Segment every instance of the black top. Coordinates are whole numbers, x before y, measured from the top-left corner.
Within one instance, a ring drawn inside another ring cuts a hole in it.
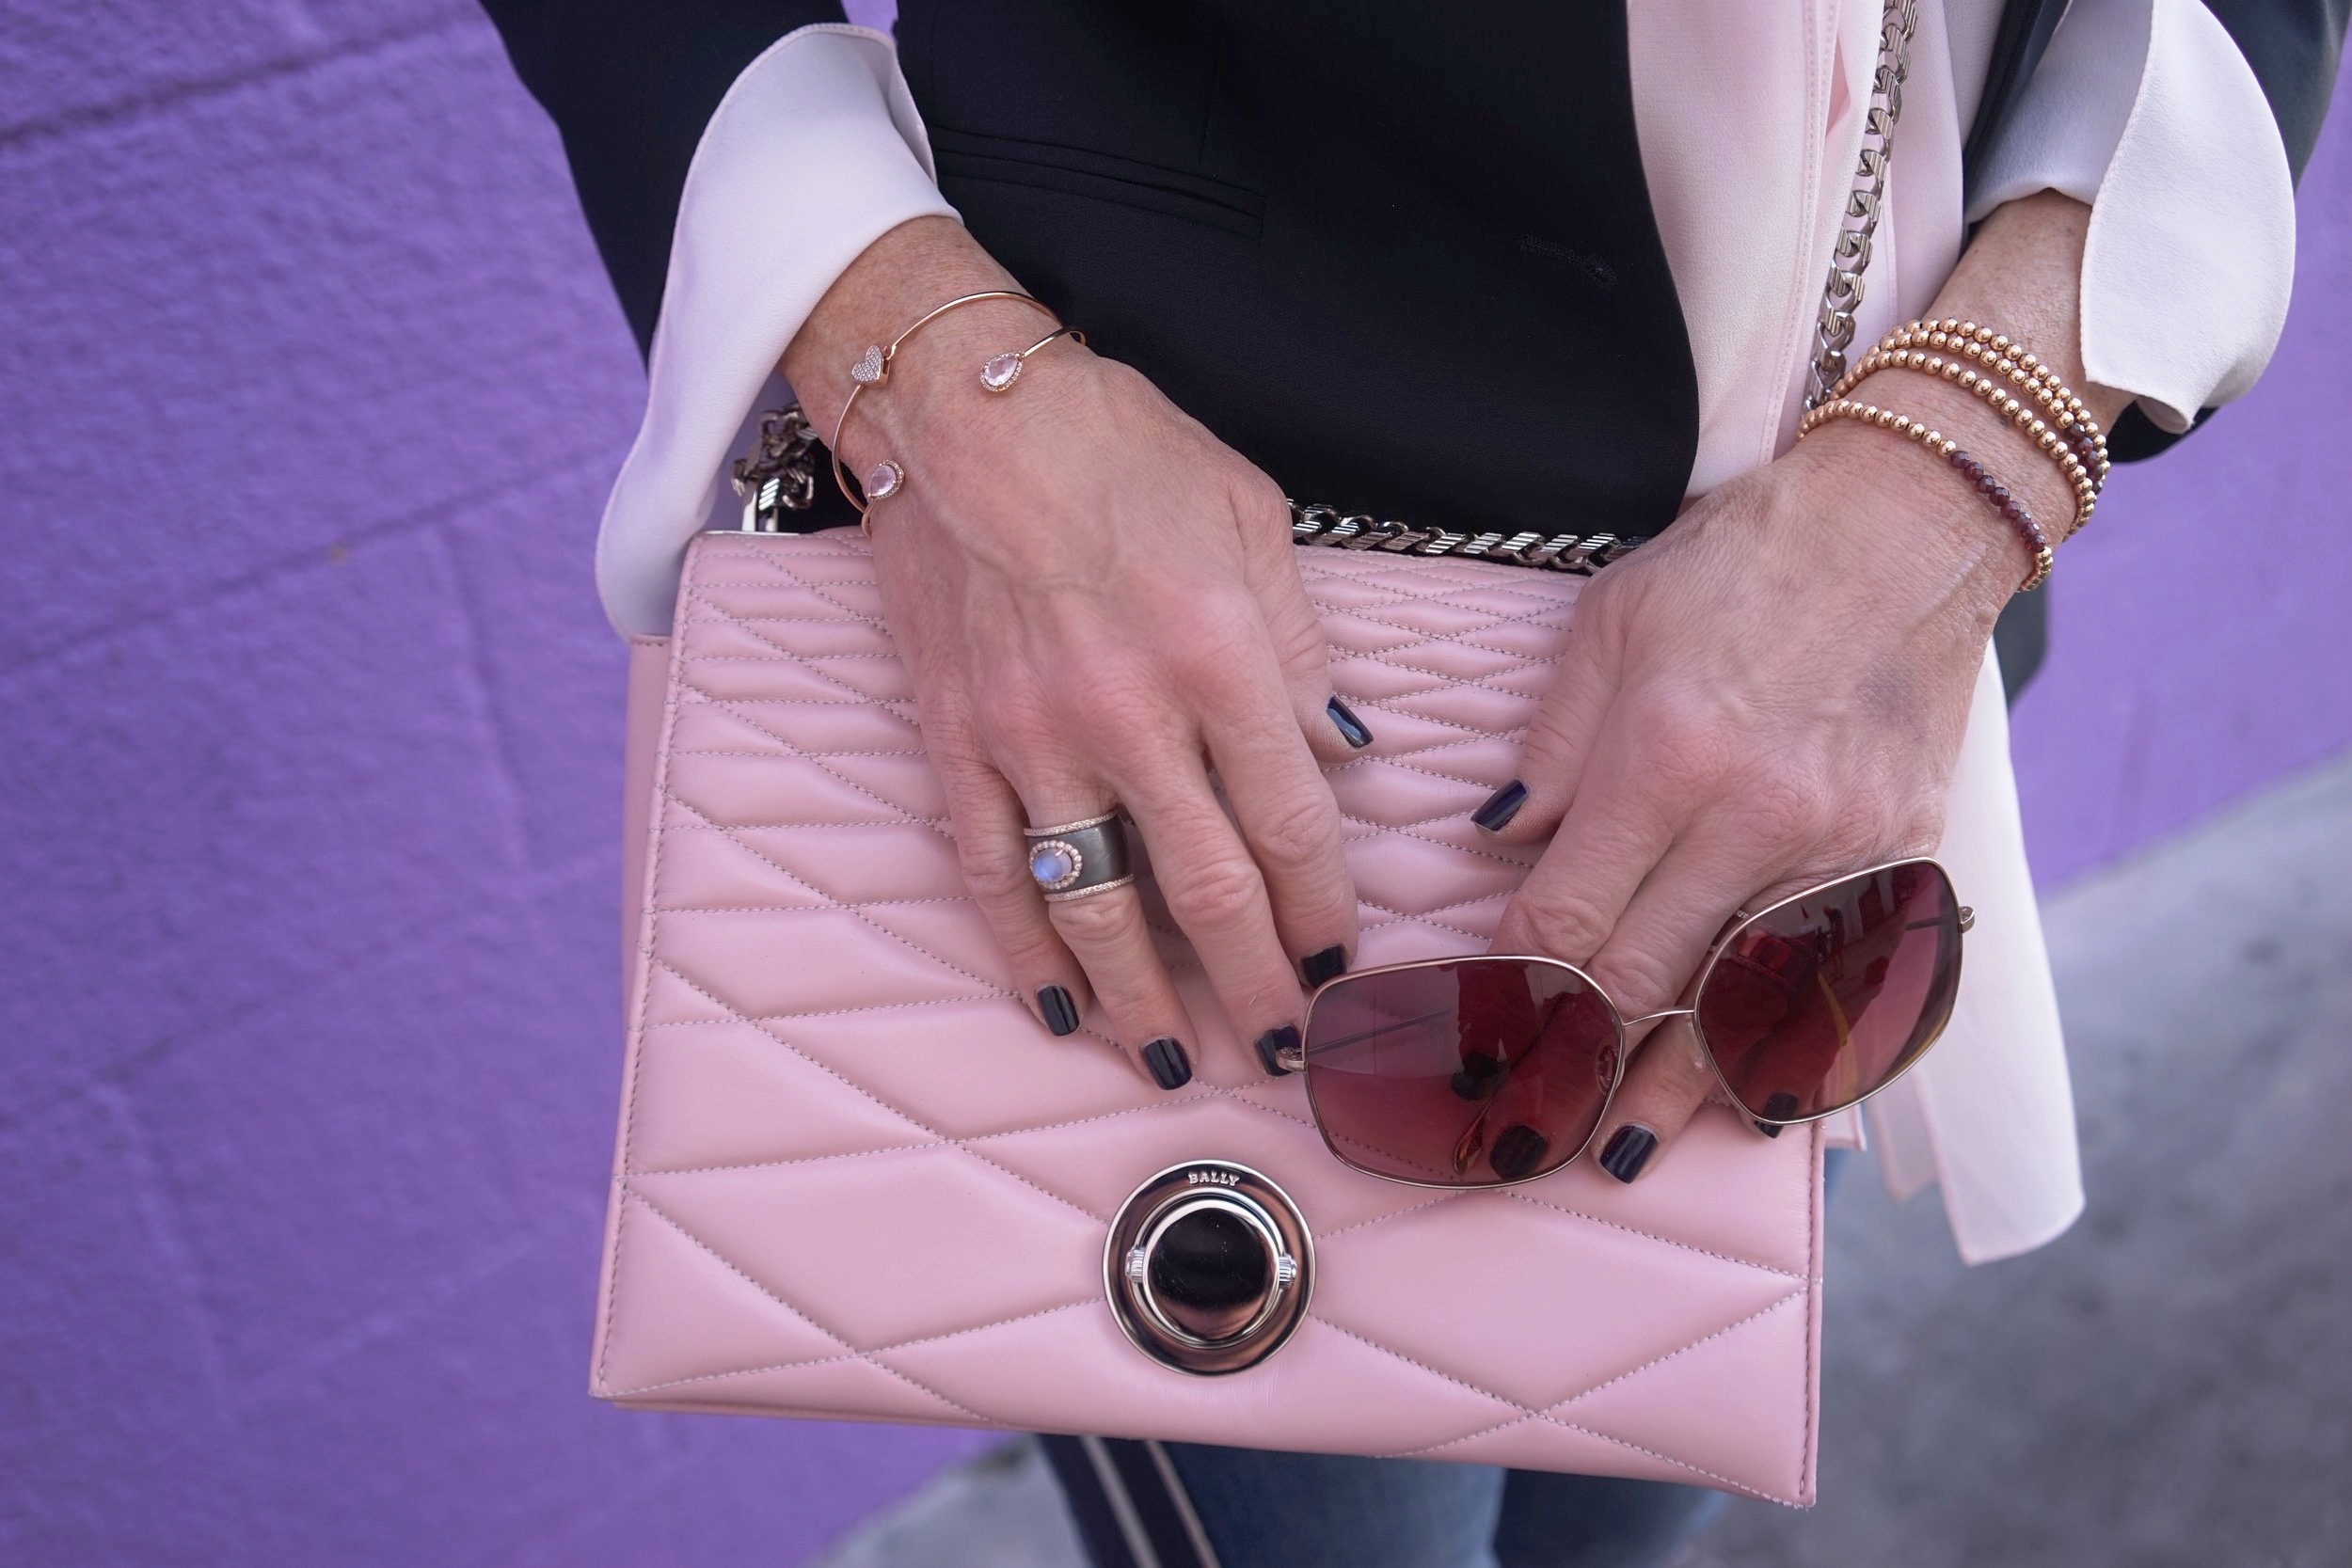
[[[937,157],[941,189],[979,242],[1039,296],[1300,498],[1456,527],[1653,533],[1675,515],[1696,451],[1697,391],[1681,314],[1649,204],[1635,135],[1624,8],[1525,0],[901,0],[898,55]],[[684,176],[709,116],[745,64],[793,27],[844,18],[835,0],[485,0],[521,76],[560,127],[587,219],[642,347],[651,340]],[[2298,174],[2327,103],[2349,0],[2209,0],[2261,77]],[[1967,154],[1973,169],[2012,112],[2063,10],[2063,0],[2008,0]],[[2042,595],[2025,595],[2003,653],[2038,659]],[[2113,433],[2117,456],[2143,455],[2169,443],[2135,413]],[[810,527],[848,520],[846,510],[810,515]]]

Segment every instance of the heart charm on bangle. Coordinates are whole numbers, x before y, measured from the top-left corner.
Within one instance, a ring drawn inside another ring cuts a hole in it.
[[[851,380],[862,386],[877,385],[883,380],[886,372],[886,362],[882,346],[870,344],[850,371]]]

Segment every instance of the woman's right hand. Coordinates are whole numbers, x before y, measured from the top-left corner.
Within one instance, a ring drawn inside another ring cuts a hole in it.
[[[984,391],[977,367],[1044,334],[1043,317],[1016,301],[988,301],[953,310],[907,343],[884,385],[865,393],[842,435],[844,461],[854,474],[887,457],[906,472],[903,489],[874,504],[869,525],[886,616],[914,682],[926,747],[946,789],[964,875],[1032,1003],[1055,1033],[1072,1033],[1091,993],[1117,1040],[1164,1089],[1187,1082],[1198,1039],[1153,944],[1135,886],[1048,904],[1029,876],[1025,831],[1125,810],[1149,847],[1152,877],[1239,1036],[1265,1055],[1296,1041],[1302,972],[1311,983],[1343,968],[1356,939],[1356,898],[1343,861],[1340,815],[1317,763],[1343,759],[1368,736],[1331,695],[1323,634],[1293,560],[1287,507],[1274,483],[1169,403],[1142,374],[1064,339],[1044,347],[1007,393]],[[951,220],[927,217],[884,234],[836,282],[788,349],[782,369],[821,431],[831,433],[858,356],[950,297],[1018,286]]]

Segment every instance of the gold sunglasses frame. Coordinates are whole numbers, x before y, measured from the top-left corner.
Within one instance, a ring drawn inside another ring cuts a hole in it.
[[[1729,1084],[1699,1022],[1696,1005],[1724,953],[1742,930],[1774,912],[1847,882],[1910,866],[1925,866],[1935,873],[1957,914],[1958,934],[1963,938],[1974,928],[1974,909],[1960,902],[1947,870],[1933,857],[1917,856],[1882,863],[1816,883],[1754,911],[1738,911],[1710,944],[1706,958],[1683,992],[1684,1004],[1629,1019],[1598,982],[1578,965],[1542,955],[1482,954],[1411,960],[1343,974],[1317,986],[1310,997],[1301,1043],[1277,1057],[1286,1071],[1305,1074],[1311,1116],[1332,1158],[1361,1174],[1404,1185],[1443,1191],[1498,1190],[1545,1180],[1581,1160],[1605,1125],[1629,1065],[1630,1029],[1678,1018],[1687,1018],[1700,1054],[1725,1099],[1760,1129],[1779,1130],[1821,1120],[1864,1103],[1899,1082],[1922,1061],[1947,1027],[1958,993],[1965,953],[1964,939],[1955,958],[1949,997],[1926,1041],[1883,1083],[1844,1103],[1801,1117],[1772,1119],[1749,1112]],[[1573,974],[1607,1008],[1615,1031],[1615,1068],[1592,1132],[1567,1158],[1535,1174],[1505,1180],[1465,1182],[1422,1181],[1369,1169],[1342,1151],[1316,1101],[1313,1075],[1306,1072],[1315,1005],[1332,989],[1385,974],[1489,960],[1542,964]]]

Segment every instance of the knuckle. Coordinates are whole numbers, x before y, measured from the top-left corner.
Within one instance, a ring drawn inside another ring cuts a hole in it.
[[[1053,926],[1071,944],[1098,950],[1131,936],[1136,927],[1136,915],[1130,898],[1116,892],[1084,898],[1047,903],[1046,908]]]
[[[943,711],[928,705],[921,712],[920,728],[925,749],[935,768],[946,773],[969,773],[991,767],[990,751],[983,733],[983,721],[969,710]]]
[[[1287,541],[1291,522],[1286,498],[1280,485],[1262,470],[1251,466],[1235,476],[1232,493],[1234,505],[1246,528],[1253,531],[1263,529],[1270,535],[1278,533]]]
[[[1048,932],[1031,927],[1025,923],[1018,930],[998,932],[998,939],[1012,972],[1018,975],[1051,975],[1067,961],[1062,958],[1057,943]]]
[[[1225,595],[1198,601],[1187,608],[1174,642],[1171,657],[1179,676],[1193,689],[1215,691],[1226,687],[1246,666],[1250,655],[1263,644],[1263,634],[1254,604],[1234,596]]]
[[[1595,974],[1604,988],[1630,1016],[1672,1005],[1681,989],[1685,976],[1675,972],[1670,964],[1653,954],[1629,953],[1610,956],[1605,973]]]
[[[1601,910],[1569,891],[1544,889],[1522,895],[1518,911],[1537,949],[1546,954],[1577,963],[1590,958],[1608,938],[1611,924]]]
[[[1704,705],[1677,699],[1662,705],[1652,717],[1644,739],[1645,769],[1665,788],[1687,793],[1707,788],[1723,775],[1733,742],[1731,730],[1722,715],[1708,710]]]
[[[1239,854],[1220,854],[1193,867],[1173,881],[1163,875],[1160,885],[1171,914],[1186,929],[1219,927],[1244,919],[1266,901],[1264,879],[1254,863]]]
[[[1068,672],[1061,684],[1064,703],[1091,730],[1123,734],[1133,729],[1142,716],[1155,708],[1154,684],[1132,660],[1116,657],[1098,657]]]
[[[1803,847],[1824,842],[1838,831],[1842,820],[1834,794],[1809,770],[1784,763],[1774,763],[1749,769],[1739,782],[1739,808],[1745,831],[1756,842],[1778,848]]]
[[[1008,682],[995,692],[976,721],[973,745],[985,745],[989,752],[1006,756],[1032,756],[1052,746],[1061,729],[1041,692],[1025,683]]]
[[[960,836],[957,854],[964,880],[975,900],[989,908],[1024,900],[1034,885],[1022,851],[1025,846],[982,841],[977,835]]]
[[[1270,877],[1297,878],[1322,869],[1333,861],[1340,838],[1338,807],[1327,788],[1295,790],[1267,811],[1252,835],[1252,848],[1262,868]]]

